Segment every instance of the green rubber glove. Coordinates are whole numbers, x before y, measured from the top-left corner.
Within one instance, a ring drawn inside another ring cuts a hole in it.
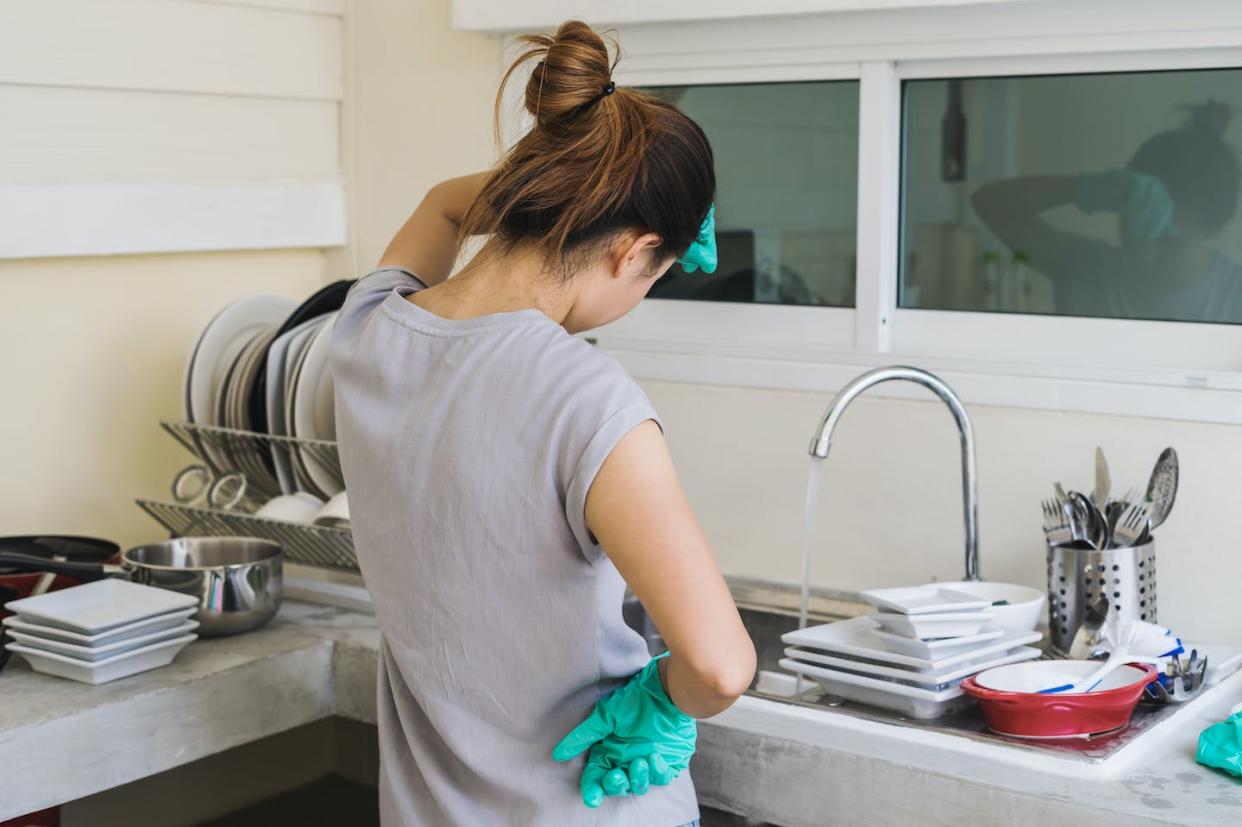
[[[1113,169],[1100,172],[1079,174],[1074,183],[1075,203],[1085,212],[1108,211],[1120,214],[1124,236],[1137,240],[1148,241],[1179,234],[1173,222],[1174,203],[1164,183],[1156,177],[1131,170]]]
[[[551,754],[556,761],[567,761],[587,750],[588,754],[580,779],[581,796],[586,807],[596,808],[610,795],[645,794],[651,785],[665,786],[687,769],[696,746],[697,722],[679,710],[667,696],[660,681],[658,665],[666,653],[653,659],[627,683],[600,699],[588,717],[563,738]]]
[[[1235,776],[1242,777],[1242,711],[1222,721],[1207,728],[1200,734],[1196,756],[1198,762],[1207,766],[1217,768]]]
[[[714,273],[718,263],[715,232],[714,209],[714,202],[710,206],[706,217],[702,223],[696,240],[692,242],[684,255],[676,261],[688,273],[692,273],[701,267],[704,273]]]

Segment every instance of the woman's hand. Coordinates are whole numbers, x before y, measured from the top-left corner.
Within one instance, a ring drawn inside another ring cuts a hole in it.
[[[459,226],[464,215],[479,193],[489,172],[481,172],[443,181],[432,188],[389,244],[379,262],[380,267],[401,267],[415,274],[428,286],[440,283],[450,276],[455,259]]]
[[[661,682],[659,666],[665,655],[652,660],[627,683],[600,699],[586,719],[560,741],[552,753],[554,760],[565,761],[589,750],[580,781],[582,800],[590,808],[598,807],[607,795],[645,794],[651,785],[666,785],[688,768],[697,740],[696,720],[680,712],[668,697]]]

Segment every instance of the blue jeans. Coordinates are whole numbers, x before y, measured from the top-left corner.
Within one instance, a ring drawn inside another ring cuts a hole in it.
[[[682,827],[700,827],[700,820],[696,820],[680,826]]]

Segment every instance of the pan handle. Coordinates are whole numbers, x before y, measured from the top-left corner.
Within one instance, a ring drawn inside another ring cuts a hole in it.
[[[129,577],[129,572],[121,565],[67,561],[56,561],[37,556],[10,552],[0,552],[0,567],[7,567],[25,571],[48,572],[69,576],[85,582],[116,576]]]

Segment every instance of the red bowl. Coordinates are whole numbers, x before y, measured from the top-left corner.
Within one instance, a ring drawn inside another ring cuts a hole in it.
[[[998,691],[980,686],[973,676],[962,680],[961,688],[968,695],[978,700],[988,728],[1000,734],[1032,738],[1078,737],[1118,729],[1127,724],[1146,686],[1157,679],[1157,670],[1152,664],[1127,664],[1142,671],[1143,675],[1132,683],[1112,689],[1089,693],[1055,694]]]

